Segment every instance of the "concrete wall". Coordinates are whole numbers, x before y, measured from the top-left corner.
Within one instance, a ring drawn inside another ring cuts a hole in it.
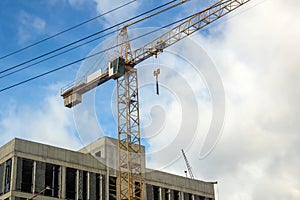
[[[98,172],[102,170],[103,174],[107,167],[102,163],[98,161],[95,157],[91,155],[78,152],[64,149],[43,144],[33,142],[19,139],[14,139],[14,153],[16,156],[30,159],[38,161],[46,162],[69,167],[74,168],[91,171]]]
[[[196,194],[209,197],[212,198],[214,197],[214,185],[211,183],[204,182],[199,180],[195,180],[180,176],[164,172],[153,170],[148,169],[148,171],[144,176],[145,182],[149,184],[158,186],[164,188],[181,191],[188,193]]]
[[[58,179],[59,187],[58,196],[61,200],[66,198],[68,181],[66,175],[69,168],[74,169],[75,199],[81,199],[86,195],[88,199],[96,199],[97,194],[101,200],[110,200],[113,195],[109,196],[112,188],[111,183],[115,184],[116,171],[117,159],[117,140],[112,138],[104,137],[82,149],[78,152],[55,147],[19,139],[15,139],[0,148],[0,164],[10,159],[12,160],[11,179],[11,191],[1,196],[0,200],[9,197],[13,200],[15,196],[26,198],[31,198],[34,193],[39,191],[46,187],[45,180],[46,179],[45,170],[50,164],[59,167],[59,175]],[[143,163],[144,171],[143,176],[144,180],[143,191],[143,195],[144,199],[148,199],[167,200],[176,199],[175,196],[179,196],[178,200],[202,200],[205,198],[214,199],[214,191],[213,184],[197,180],[193,180],[183,177],[159,171],[151,170],[145,168],[145,159],[143,156]],[[33,161],[32,174],[32,184],[31,193],[21,191],[22,173],[22,159],[29,159]],[[43,197],[43,199],[49,200],[59,199],[50,197]],[[109,163],[114,167],[112,168],[105,166],[105,163]],[[101,152],[97,158],[94,153]],[[5,164],[0,170],[5,168]]]
[[[0,148],[0,163],[3,163],[4,162],[13,156],[15,144],[15,140],[16,139],[12,140],[1,147]]]
[[[112,169],[117,169],[118,167],[117,163],[118,153],[118,142],[116,139],[108,137],[102,137],[94,142],[79,150],[79,152],[87,154],[88,153],[96,157],[101,163],[105,163],[105,165]],[[142,155],[141,153],[142,169],[143,173],[145,170],[145,153],[144,155],[145,149],[143,145],[141,148]],[[109,174],[114,175],[116,176],[115,170],[111,170]],[[96,155],[101,155],[100,157]]]

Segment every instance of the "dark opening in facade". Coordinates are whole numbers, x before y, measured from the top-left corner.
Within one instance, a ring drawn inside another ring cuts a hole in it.
[[[60,168],[58,165],[54,165],[52,164],[46,163],[45,172],[45,184],[46,188],[48,185],[51,189],[50,190],[46,190],[44,194],[45,196],[58,197],[59,189],[59,174]]]
[[[9,192],[10,188],[11,171],[11,166],[12,162],[10,158],[9,160],[6,161],[5,168],[5,174],[4,189],[4,193],[5,193]]]
[[[135,195],[136,197],[140,197],[141,192],[140,188],[142,187],[140,184],[140,182],[135,182]]]
[[[78,170],[71,168],[67,168],[66,171],[66,198],[69,199],[75,199],[76,195],[76,171]]]
[[[87,184],[88,177],[87,179],[88,173],[85,171],[79,171],[79,175],[78,190],[78,200],[86,200],[87,198],[87,190],[88,186],[87,188],[88,182]]]
[[[33,167],[34,161],[29,159],[24,159],[23,157],[22,162],[22,173],[21,186],[21,190],[22,192],[26,192],[31,193],[32,191],[32,183],[33,171]]]
[[[99,158],[101,157],[101,151],[99,151],[95,153],[95,156]]]
[[[199,200],[205,200],[207,199],[203,196],[198,196],[199,198]]]
[[[89,185],[90,199],[96,199],[96,184],[97,186],[96,181],[97,183],[96,173],[91,172],[87,173],[89,174]]]
[[[85,171],[83,171],[83,193],[82,191],[83,195],[82,199],[85,200],[87,199],[87,183],[88,185],[87,180],[87,172]]]
[[[157,186],[153,186],[153,199],[155,200],[159,200],[159,187]]]
[[[146,193],[147,199],[153,199],[153,186],[149,184],[146,183]]]
[[[192,200],[192,194],[188,193],[184,193],[184,200]]]
[[[166,188],[164,188],[164,200],[169,200],[169,195],[170,191]]]
[[[179,200],[180,198],[180,192],[176,190],[173,191],[174,196],[174,200]]]
[[[111,177],[110,175],[109,180],[109,199],[111,200],[115,200],[116,198],[117,193],[116,188],[116,177]]]

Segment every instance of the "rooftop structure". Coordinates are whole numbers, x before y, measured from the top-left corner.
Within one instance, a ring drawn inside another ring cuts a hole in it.
[[[16,138],[1,147],[0,148],[0,189],[0,200],[22,200],[31,199],[34,195],[34,199],[54,200],[59,199],[94,200],[112,200],[117,199],[117,175],[116,171],[117,167],[117,140],[109,137],[103,137],[78,151],[74,151]],[[195,180],[180,176],[146,168],[145,160],[145,156],[142,156],[143,188],[143,199],[150,200],[210,200],[214,199],[214,187],[213,183]],[[142,146],[142,153],[146,149]]]

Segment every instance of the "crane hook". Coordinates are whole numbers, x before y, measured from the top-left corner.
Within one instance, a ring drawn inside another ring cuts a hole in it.
[[[153,74],[156,78],[156,94],[159,95],[159,89],[158,80],[158,76],[160,73],[160,69],[159,68],[155,70],[154,70]]]

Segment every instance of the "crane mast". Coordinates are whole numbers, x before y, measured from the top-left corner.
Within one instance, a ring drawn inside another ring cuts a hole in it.
[[[133,199],[137,200],[142,199],[142,167],[140,133],[139,103],[138,92],[138,83],[137,70],[126,63],[132,56],[130,44],[128,38],[127,28],[125,25],[118,36],[118,41],[120,44],[120,50],[119,54],[123,56],[117,59],[123,63],[119,65],[121,69],[124,64],[124,75],[121,75],[117,80],[117,93],[118,115],[118,184],[119,188],[118,199],[122,200]],[[124,57],[125,62],[121,61]]]
[[[64,105],[69,108],[81,103],[83,94],[112,79],[117,80],[117,95],[118,117],[118,199],[123,200],[137,200],[142,199],[142,165],[141,153],[140,127],[138,89],[138,80],[137,71],[134,67],[141,62],[154,55],[156,56],[168,47],[217,20],[251,0],[229,0],[225,1],[221,0],[206,9],[193,15],[163,34],[157,37],[151,41],[132,51],[128,37],[127,29],[128,25],[125,25],[118,34],[119,55],[113,59],[109,61],[105,71],[97,71],[87,77],[87,82],[83,82],[63,90],[61,94],[64,100]]]

